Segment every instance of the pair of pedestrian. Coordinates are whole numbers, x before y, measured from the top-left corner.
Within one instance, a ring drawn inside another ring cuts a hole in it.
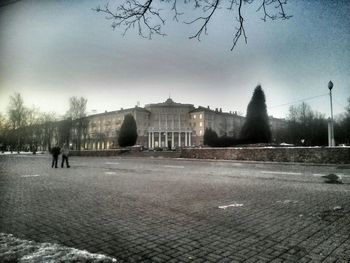
[[[58,146],[58,143],[55,147],[51,148],[52,160],[52,167],[58,168],[57,164],[58,162],[58,157],[62,152],[62,157],[61,168],[65,167],[64,166],[64,162],[66,162],[66,167],[69,168],[70,168],[69,161],[68,162],[69,152],[69,146],[65,143],[64,142],[62,149]]]

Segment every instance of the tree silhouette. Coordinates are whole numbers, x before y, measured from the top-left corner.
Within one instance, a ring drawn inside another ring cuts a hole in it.
[[[0,8],[13,4],[22,0],[2,0],[4,1],[0,1]]]
[[[131,146],[135,145],[138,135],[137,134],[137,127],[136,122],[132,114],[129,114],[125,115],[124,120],[121,126],[119,134],[118,141],[119,146],[124,147]]]
[[[176,0],[124,0],[115,8],[110,8],[108,3],[102,8],[99,6],[92,10],[106,14],[106,19],[113,20],[112,28],[120,27],[124,28],[123,36],[130,28],[137,28],[139,36],[151,38],[154,35],[166,35],[162,31],[162,26],[164,26],[166,21],[165,14],[169,8],[172,13],[174,21],[179,21],[180,16],[185,14],[186,9],[190,9],[188,5],[193,5],[192,12],[195,15],[188,21],[182,21],[185,23],[198,25],[197,30],[188,38],[193,39],[195,38],[199,40],[203,34],[207,34],[209,22],[213,19],[215,13],[219,11],[223,12],[227,11],[227,15],[231,17],[234,11],[236,16],[238,26],[234,28],[234,33],[232,39],[232,45],[231,49],[232,51],[243,34],[245,42],[247,43],[247,37],[244,26],[245,19],[243,15],[244,10],[248,6],[255,8],[257,12],[261,12],[263,21],[281,19],[282,21],[291,17],[285,13],[286,0],[202,0],[185,1],[181,3]]]
[[[28,114],[28,109],[24,106],[24,102],[22,97],[20,93],[16,93],[12,96],[10,96],[10,102],[8,107],[8,111],[9,121],[11,122],[12,126],[13,133],[16,134],[17,140],[17,147],[16,147],[18,151],[22,148],[23,136],[23,129],[26,125]]]
[[[339,120],[336,124],[335,130],[335,134],[336,138],[339,143],[345,143],[349,145],[350,145],[350,100],[350,96],[348,99],[348,104],[346,108],[345,107],[346,112],[341,116]]]
[[[207,145],[213,147],[217,146],[218,137],[217,133],[210,128],[206,128],[204,133],[203,140],[204,145]]]
[[[288,141],[294,144],[299,145],[316,145],[320,146],[328,144],[327,127],[327,121],[324,115],[316,111],[312,110],[311,106],[304,102],[303,101],[300,105],[290,106],[289,110],[287,131]]]
[[[61,120],[61,121],[57,123],[58,127],[58,142],[61,146],[62,145],[65,143],[69,143],[71,136],[72,119],[70,118],[66,118],[68,119]]]
[[[255,89],[251,100],[248,105],[247,109],[247,113],[245,122],[242,128],[240,137],[247,143],[267,143],[271,141],[271,132],[266,106],[265,99],[265,95],[260,85],[258,85]]]
[[[88,124],[88,122],[86,118],[85,119],[86,113],[87,98],[81,97],[79,98],[74,96],[70,98],[69,103],[70,107],[66,114],[67,119],[71,119],[73,122],[71,123],[73,128],[74,128],[73,139],[75,143],[76,149],[79,150],[81,149],[81,140],[83,131],[87,128]]]

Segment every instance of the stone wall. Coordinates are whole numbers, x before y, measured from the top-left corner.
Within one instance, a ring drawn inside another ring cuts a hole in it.
[[[70,151],[70,156],[99,156],[103,157],[106,156],[116,156],[129,153],[131,151],[128,149],[116,149],[114,150],[86,150],[78,151],[76,150]]]
[[[116,149],[114,150],[94,150],[74,151],[70,151],[70,155],[73,156],[82,156],[89,157],[87,156],[100,157],[120,156],[131,157],[155,157],[160,158],[158,157],[167,158],[179,158],[180,156],[180,151],[140,151],[132,149]]]
[[[210,159],[236,160],[259,161],[284,162],[314,163],[321,164],[350,164],[350,147],[335,147],[331,148],[327,147],[270,147],[266,148],[258,147],[247,147],[245,148],[188,148],[182,149],[180,157],[183,158]]]

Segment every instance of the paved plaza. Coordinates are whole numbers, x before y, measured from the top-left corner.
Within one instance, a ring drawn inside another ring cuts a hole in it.
[[[31,242],[48,243],[99,254],[114,258],[119,262],[350,262],[350,165],[316,166],[309,165],[187,160],[160,158],[123,158],[71,157],[71,168],[51,168],[51,160],[49,155],[14,155],[8,156],[0,155],[0,233]],[[320,176],[332,173],[342,175],[344,184],[325,184]],[[7,248],[6,244],[0,243],[2,253]],[[0,252],[0,261],[7,260]]]

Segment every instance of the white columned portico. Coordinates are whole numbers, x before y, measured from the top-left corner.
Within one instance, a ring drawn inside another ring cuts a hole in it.
[[[165,137],[165,147],[168,148],[168,133],[166,130]]]
[[[148,132],[148,148],[151,148],[151,132]]]
[[[158,145],[158,147],[162,147],[161,142],[161,132],[159,132]]]
[[[189,145],[187,145],[188,137],[188,132],[185,132],[185,147]]]
[[[172,149],[175,148],[174,141],[174,132],[172,132],[172,146],[171,144]]]
[[[181,132],[179,132],[178,135],[178,146],[181,147]]]
[[[151,132],[152,136],[152,149],[154,149],[155,143],[154,132]]]
[[[192,144],[191,140],[191,136],[192,132],[189,132],[189,146],[193,145]]]

